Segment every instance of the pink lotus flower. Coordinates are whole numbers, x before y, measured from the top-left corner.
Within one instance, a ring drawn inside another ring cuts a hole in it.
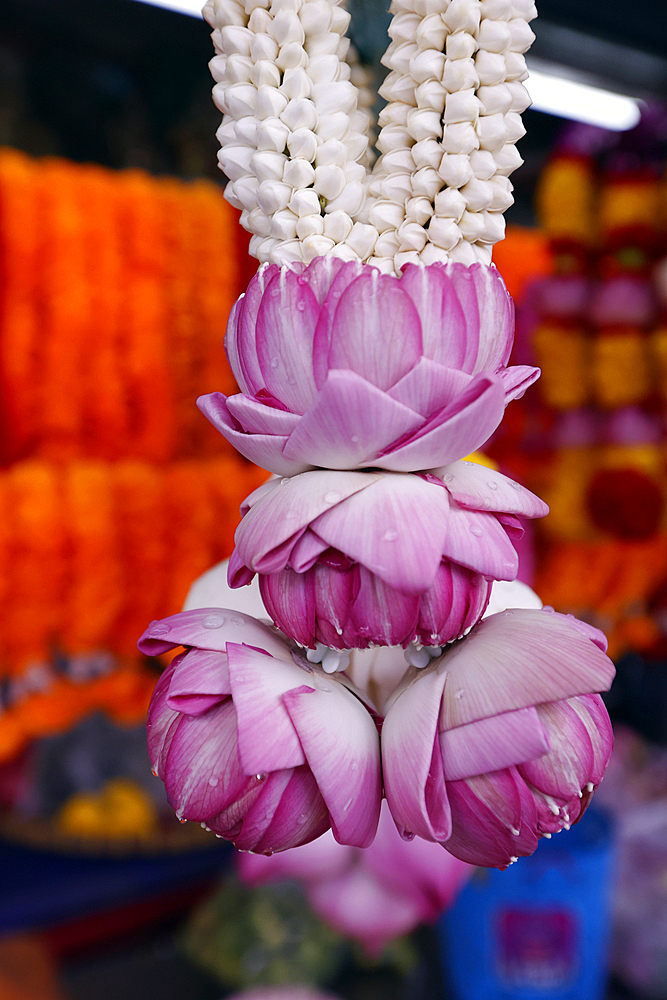
[[[614,667],[603,651],[607,642],[598,630],[552,611],[509,610],[483,620],[471,633],[418,675],[390,703],[381,734],[385,790],[392,814],[400,829],[442,844],[454,855],[470,863],[501,868],[535,850],[539,838],[568,827],[581,816],[608,763],[613,739],[608,714],[596,692],[610,688]]]
[[[400,836],[384,801],[376,838],[366,850],[338,845],[329,833],[304,847],[269,858],[246,854],[238,856],[237,865],[241,877],[247,884],[256,885],[269,881],[289,879],[303,882],[310,905],[322,919],[344,935],[360,941],[370,956],[379,956],[388,942],[411,931],[421,923],[435,920],[450,904],[473,870],[470,866],[442,850],[438,845],[418,839],[406,843]]]
[[[373,841],[378,821],[381,795],[379,739],[373,718],[357,696],[336,677],[329,677],[307,662],[302,652],[276,630],[240,612],[214,608],[188,611],[151,624],[138,643],[141,651],[155,656],[183,644],[187,651],[173,661],[156,686],[148,713],[148,747],[154,770],[165,782],[168,798],[180,818],[197,820],[243,849],[267,853],[305,844],[331,827],[337,840],[363,848]]]
[[[234,588],[250,582],[256,572],[260,577],[260,587],[265,606],[277,624],[300,643],[313,648],[317,642],[336,648],[367,647],[371,644],[407,646],[413,640],[428,645],[441,645],[459,636],[482,616],[488,597],[491,579],[515,579],[519,562],[510,538],[523,532],[516,516],[541,517],[548,510],[541,500],[500,474],[471,462],[461,461],[427,475],[368,472],[315,471],[265,484],[246,499],[229,568],[229,583]]]
[[[197,404],[221,433],[248,459],[280,475],[292,475],[317,467],[340,469],[377,467],[393,471],[415,471],[452,463],[481,446],[498,426],[508,401],[522,394],[539,375],[539,369],[524,367],[507,368],[514,328],[513,304],[496,269],[479,264],[406,265],[400,278],[381,274],[374,267],[323,256],[306,265],[262,267],[231,312],[225,344],[230,363],[242,393],[227,398],[219,392],[200,397]]]

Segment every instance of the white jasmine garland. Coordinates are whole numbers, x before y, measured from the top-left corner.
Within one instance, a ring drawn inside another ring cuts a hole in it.
[[[372,94],[365,73],[345,35],[350,17],[339,0],[208,0],[203,13],[211,25],[215,55],[211,61],[214,100],[224,115],[217,136],[221,145],[219,163],[229,179],[225,196],[242,211],[242,223],[252,231],[251,250],[264,262],[308,261],[323,253],[369,262],[387,273],[397,273],[406,262],[449,260],[490,262],[492,246],[505,234],[503,214],[512,202],[510,174],[522,161],[515,144],[524,133],[520,115],[531,103],[523,82],[528,75],[523,54],[535,37],[527,24],[536,14],[533,0],[392,0],[389,46],[381,62],[390,70],[379,92],[388,102],[380,115],[377,145],[380,154],[371,171]]]

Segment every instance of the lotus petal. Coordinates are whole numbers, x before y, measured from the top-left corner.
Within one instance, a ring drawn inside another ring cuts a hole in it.
[[[498,374],[502,381],[506,396],[506,402],[521,398],[525,392],[541,375],[541,369],[530,366],[524,366],[522,365],[501,369]]]
[[[443,759],[445,780],[454,780],[497,770],[538,757],[549,752],[550,742],[537,710],[534,706],[504,713],[440,732],[440,743]]]
[[[272,628],[243,613],[222,608],[204,608],[187,611],[151,623],[140,639],[138,645],[139,649],[147,655],[156,656],[169,651],[179,645],[200,647],[225,653],[227,642],[245,643],[264,650],[271,655],[284,659],[292,659],[287,644]]]
[[[237,394],[226,398],[219,393],[209,395],[222,397],[226,404],[227,410],[231,417],[239,423],[244,433],[249,434],[262,434],[288,436],[299,423],[299,415],[277,407],[269,405],[264,401],[242,394]]]
[[[425,417],[441,410],[464,393],[473,377],[466,373],[456,369],[447,367],[427,357],[421,357],[414,367],[387,391],[388,395]]]
[[[200,715],[231,693],[226,655],[218,651],[191,648],[180,661],[173,675],[168,692],[167,703],[170,708],[188,715]]]
[[[546,516],[549,509],[545,503],[532,493],[514,481],[494,470],[473,462],[463,460],[454,462],[435,471],[435,475],[443,479],[450,494],[459,506],[469,509],[509,513],[531,518]]]

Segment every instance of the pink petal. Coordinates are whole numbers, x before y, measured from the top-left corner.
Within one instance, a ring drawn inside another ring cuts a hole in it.
[[[270,478],[245,498],[240,507],[240,512],[242,517],[261,499],[280,487],[283,484],[274,478]]]
[[[247,395],[238,394],[226,398],[227,411],[241,426],[244,433],[249,434],[264,434],[285,436],[290,434],[299,423],[299,415],[267,404]]]
[[[312,291],[320,306],[324,303],[328,296],[332,285],[340,270],[345,266],[342,259],[330,256],[324,256],[313,259],[301,272],[301,279]],[[355,262],[350,262],[347,269],[356,268],[359,272],[360,266]]]
[[[413,471],[447,464],[477,449],[489,438],[500,422],[504,413],[505,403],[500,381],[495,376],[481,375],[474,379],[460,398],[449,404],[447,408],[431,417],[426,425],[414,433],[403,443],[393,445],[380,455],[380,466],[395,471]]]
[[[257,354],[266,389],[294,413],[304,413],[314,398],[316,390],[312,365],[313,338],[319,313],[319,303],[302,277],[283,267],[267,284],[257,315]]]
[[[191,648],[180,661],[173,675],[168,694],[167,703],[170,708],[188,715],[199,715],[206,711],[231,693],[226,655],[220,652],[202,649]]]
[[[543,501],[519,484],[498,472],[476,463],[464,460],[451,463],[445,468],[438,469],[436,473],[445,483],[447,489],[456,502],[462,507],[475,510],[497,511],[515,514],[530,518],[546,516],[549,508]]]
[[[383,724],[381,744],[386,797],[393,817],[399,828],[430,841],[442,841],[449,837],[451,829],[441,760],[440,767],[443,794],[438,804],[438,811],[431,816],[426,795],[426,790],[436,748],[440,754],[437,738],[437,732],[440,703],[445,682],[445,674],[432,669],[421,674],[398,696],[389,709]]]
[[[360,941],[369,955],[378,958],[388,942],[413,930],[425,917],[422,901],[413,895],[396,891],[391,885],[383,884],[360,864],[340,876],[310,885],[307,894],[310,905],[321,918],[344,935]]]
[[[246,296],[242,295],[234,304],[231,310],[224,339],[224,348],[236,381],[242,391],[252,394],[262,386],[262,377],[255,357],[248,370],[242,358],[240,348],[241,330],[246,324],[243,314],[246,308],[245,301]],[[254,324],[252,338],[254,344]]]
[[[268,490],[259,497],[242,520],[236,532],[236,546],[242,562],[256,572],[266,557],[292,539],[296,542],[305,528],[318,518],[324,511],[337,506],[348,497],[371,486],[381,477],[377,474],[369,473],[316,470],[293,478]]]
[[[339,268],[322,304],[315,332],[313,347],[313,365],[315,380],[318,390],[324,384],[329,370],[329,349],[335,312],[341,297],[346,289],[364,270],[363,265],[357,261],[348,261]]]
[[[239,758],[243,772],[248,775],[296,767],[306,762],[297,735],[283,704],[282,695],[291,689],[310,684],[309,674],[295,663],[275,659],[254,649],[230,643],[227,648],[230,684],[237,721]]]
[[[419,595],[400,593],[386,584],[363,566],[358,566],[359,592],[349,611],[350,640],[360,634],[367,642],[391,646],[407,646],[414,636],[419,614]],[[343,635],[344,642],[348,639],[345,628]]]
[[[609,715],[602,699],[599,694],[589,694],[577,698],[569,699],[568,704],[579,716],[586,727],[590,737],[594,753],[593,767],[588,780],[597,786],[602,779],[610,760],[614,742],[614,735]]]
[[[259,839],[251,850],[271,852],[276,851],[289,851],[320,837],[330,829],[330,821],[326,805],[320,793],[313,774],[306,765],[294,769],[269,822]],[[253,813],[265,804],[258,801],[253,808]]]
[[[373,464],[378,453],[397,439],[419,427],[424,419],[413,410],[396,401],[354,372],[333,370],[329,372],[326,382],[284,446],[283,453],[287,459],[333,469],[346,469]]]
[[[329,547],[327,543],[323,541],[313,532],[307,529],[297,542],[292,550],[290,557],[290,564],[292,569],[297,573],[304,573],[313,566],[321,554]]]
[[[274,621],[285,626],[294,640],[305,646],[314,647],[316,630],[316,609],[313,580],[311,574],[299,574],[287,567],[280,574],[268,576],[260,576],[259,581],[261,595],[268,613]]]
[[[379,818],[381,797],[380,754],[379,738],[372,717],[360,702],[335,680],[327,678],[320,681],[316,691],[305,686],[285,693],[283,699],[299,737],[305,756],[329,811],[333,833],[338,842],[366,848],[374,838]]]
[[[295,475],[309,468],[307,464],[290,461],[284,458],[282,451],[287,440],[286,436],[263,434],[248,434],[237,430],[224,402],[225,397],[218,393],[199,397],[196,404],[221,434],[242,454],[252,462],[279,475],[286,476]]]
[[[459,637],[481,618],[487,603],[490,585],[482,576],[449,561],[441,562],[433,587],[420,597],[419,612],[419,631],[420,641],[428,645],[440,645]]]
[[[614,676],[614,665],[592,642],[557,616],[544,611],[516,609],[490,616],[479,623],[469,634],[446,653],[441,662],[448,678],[442,704],[441,729],[452,729],[466,723],[522,708],[608,689]]]
[[[204,608],[185,611],[150,624],[138,643],[140,650],[148,655],[160,655],[180,645],[224,652],[228,642],[252,645],[282,659],[292,659],[286,640],[276,634],[274,629],[241,612],[218,608]]]
[[[263,837],[270,824],[293,774],[293,770],[289,769],[272,773],[267,776],[249,778],[245,776],[245,784],[238,793],[219,814],[209,820],[209,826],[215,832],[232,841],[238,849],[243,851],[254,850]],[[273,849],[281,849],[280,845],[274,845]]]
[[[313,567],[312,577],[313,581],[313,595],[316,611],[316,628],[315,635],[318,640],[333,648],[350,648],[353,640],[350,631],[349,618],[356,593],[359,568],[339,569],[321,563]]]
[[[401,287],[411,298],[419,314],[422,330],[424,356],[446,367],[471,373],[477,354],[478,339],[476,332],[470,343],[467,331],[466,318],[447,270],[441,265],[424,266],[409,264],[402,269]]]
[[[466,265],[454,263],[443,265],[455,289],[466,319],[468,341],[477,343],[473,368],[463,367],[473,373],[483,371],[494,371],[507,364],[512,347],[514,330],[514,306],[496,267],[480,264]]]
[[[318,535],[332,546],[376,574],[386,583],[404,593],[423,592],[431,586],[440,563],[447,527],[447,494],[442,488],[416,476],[389,474],[377,479],[370,488],[357,493],[319,517],[312,526]]]
[[[225,340],[225,348],[238,383],[242,390],[252,395],[264,387],[264,379],[259,366],[256,342],[256,326],[258,312],[266,286],[280,270],[276,265],[260,268],[251,280],[246,292],[238,301],[238,309],[233,312],[228,325]]]
[[[459,370],[447,367],[426,357],[421,357],[415,366],[388,390],[388,395],[426,417],[441,409],[455,399],[461,396],[471,381],[472,376]]]
[[[540,376],[541,369],[522,365],[501,369],[498,373],[503,383],[503,387],[506,395],[506,402],[522,397],[528,387],[534,383]]]
[[[331,332],[328,360],[328,368],[353,370],[381,389],[388,389],[414,366],[422,354],[421,326],[416,308],[395,277],[381,274],[376,268],[365,269],[345,290],[336,309]]]
[[[452,501],[446,525],[446,537],[442,548],[443,556],[492,579],[512,580],[516,577],[518,569],[518,558],[516,552],[503,528],[492,514],[464,509]]]
[[[454,780],[497,770],[547,754],[550,748],[549,739],[536,709],[529,707],[479,720],[453,729],[446,730],[440,733],[440,746],[442,751],[445,779]]]
[[[255,578],[255,573],[247,568],[243,563],[235,548],[230,557],[227,568],[227,581],[230,589],[236,589],[250,585]]]
[[[518,762],[518,771],[529,784],[546,794],[567,800],[575,796],[584,788],[593,769],[594,755],[591,739],[586,726],[568,701],[539,705],[537,711],[548,735],[550,746],[549,753],[524,762]]]
[[[175,670],[185,653],[175,657],[159,678],[151,698],[147,716],[147,740],[149,757],[154,770],[160,778],[164,781],[164,765],[173,733],[180,720],[180,714],[169,708],[167,704],[167,698],[172,677]]]

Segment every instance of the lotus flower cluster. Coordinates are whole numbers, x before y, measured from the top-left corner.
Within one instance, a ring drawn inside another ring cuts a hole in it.
[[[514,331],[514,308],[497,270],[478,264],[406,265],[400,278],[382,274],[374,267],[323,257],[306,266],[297,263],[290,269],[263,265],[231,312],[226,339],[227,355],[242,393],[228,398],[218,392],[199,398],[198,405],[222,434],[246,457],[278,475],[289,476],[317,467],[346,470],[372,467],[400,473],[445,466],[480,447],[498,426],[508,401],[523,393],[540,372],[527,366],[507,367]]]

